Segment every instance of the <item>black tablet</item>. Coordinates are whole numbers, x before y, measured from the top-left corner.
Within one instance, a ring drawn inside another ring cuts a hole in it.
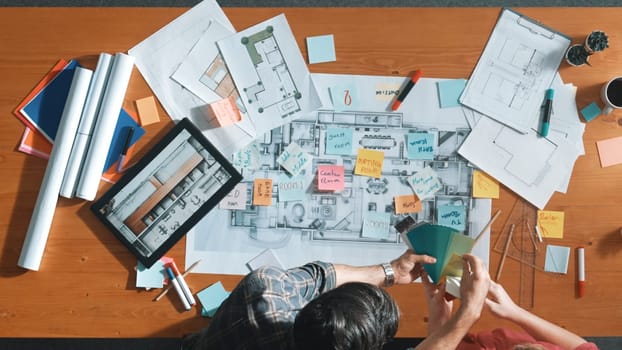
[[[210,143],[193,123],[187,119],[183,119],[135,165],[129,169],[123,177],[90,208],[138,258],[145,266],[150,267],[159,259],[201,219],[225,197],[243,177],[222,154]]]

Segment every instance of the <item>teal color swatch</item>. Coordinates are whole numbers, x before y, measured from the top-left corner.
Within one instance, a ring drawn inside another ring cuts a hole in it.
[[[467,81],[464,79],[453,79],[449,80],[445,80],[437,82],[437,86],[438,90],[440,108],[443,108],[460,106],[459,99],[465,87]]]
[[[434,134],[430,133],[407,133],[407,155],[408,159],[425,160],[432,160],[434,157],[434,152],[435,148],[434,145],[435,139]]]
[[[353,134],[352,129],[340,128],[334,127],[330,127],[326,130],[325,145],[325,153],[332,155],[352,155]]]

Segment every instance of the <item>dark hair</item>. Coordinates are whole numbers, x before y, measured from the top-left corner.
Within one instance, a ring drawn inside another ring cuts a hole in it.
[[[351,349],[368,350],[381,349],[383,345],[394,337],[397,331],[399,319],[399,311],[393,298],[382,288],[365,283],[354,282],[344,284],[319,296],[304,307],[296,317],[293,330],[294,334],[294,341],[298,350],[312,349],[317,350],[347,350]]]

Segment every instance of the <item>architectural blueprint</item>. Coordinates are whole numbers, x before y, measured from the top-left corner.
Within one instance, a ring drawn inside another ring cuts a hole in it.
[[[422,88],[412,94],[399,113],[386,111],[390,101],[378,95],[378,86],[399,86],[404,78],[324,75],[314,78],[323,103],[330,105],[329,87],[346,80],[358,85],[358,110],[340,111],[325,109],[271,130],[234,156],[233,162],[242,172],[244,179],[236,197],[242,198],[243,204],[235,210],[219,208],[209,213],[187,237],[186,264],[202,259],[197,272],[237,274],[247,274],[246,263],[267,248],[271,248],[287,268],[315,260],[364,265],[387,261],[401,254],[406,248],[393,226],[408,215],[419,221],[452,225],[470,236],[476,235],[490,218],[490,200],[471,199],[472,169],[456,151],[469,132],[461,107],[439,113],[447,116],[443,123],[434,123],[435,117],[418,118],[411,108],[436,89],[432,80],[422,84]],[[421,210],[410,214],[396,214],[395,197],[414,194],[407,178],[429,168],[440,177],[441,189],[421,202]],[[312,160],[312,164],[295,177],[290,176],[276,161],[285,148],[295,142]],[[353,174],[359,149],[379,150],[384,153],[381,176],[377,178]],[[322,165],[343,165],[345,185],[343,191],[318,191],[317,167]],[[273,184],[271,206],[253,205],[252,194],[254,179],[271,179]],[[414,140],[431,140],[431,156],[409,151],[410,143]],[[386,218],[388,224],[381,230],[366,228],[367,223],[379,217]],[[330,142],[333,135],[348,135],[345,149],[337,147]],[[488,260],[488,241],[483,240],[477,254]]]
[[[527,133],[537,122],[540,116],[539,110],[544,98],[544,93],[551,83],[570,43],[569,38],[509,9],[504,9],[501,14],[486,46],[468,82],[460,101],[465,105],[523,133]]]
[[[306,115],[320,107],[320,103],[316,90],[311,81],[310,74],[286,19],[284,15],[280,15],[244,30],[217,42],[218,47],[230,71],[241,98],[245,106],[249,118],[254,125],[257,136],[288,122]]]

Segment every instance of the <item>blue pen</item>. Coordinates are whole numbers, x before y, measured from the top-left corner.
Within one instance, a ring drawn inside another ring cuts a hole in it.
[[[544,105],[544,114],[541,129],[541,135],[545,138],[548,134],[552,109],[552,106],[554,94],[554,89],[547,89],[546,91]]]

